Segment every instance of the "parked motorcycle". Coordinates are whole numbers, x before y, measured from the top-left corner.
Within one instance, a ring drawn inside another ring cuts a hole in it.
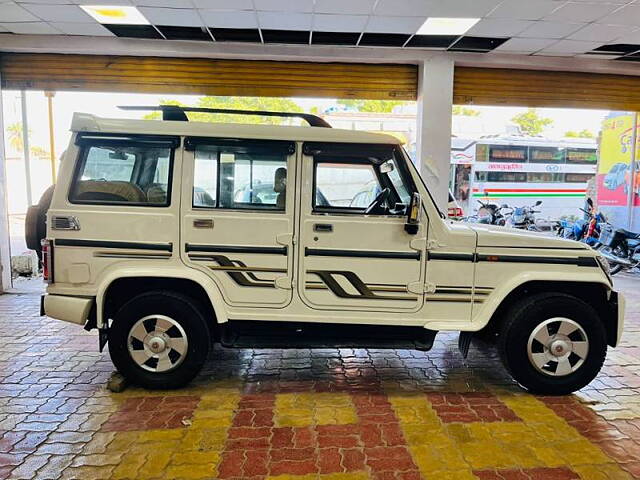
[[[614,229],[611,225],[607,224],[602,229],[599,241],[595,248],[610,262],[610,274],[614,275],[623,270],[629,270],[640,266],[640,233],[632,232],[622,228]]]
[[[579,208],[587,217],[573,222],[562,220],[558,221],[556,228],[556,234],[564,238],[580,241],[589,245],[594,246],[598,245],[601,231],[604,226],[610,225],[604,215],[600,212],[596,212],[592,201],[589,197],[587,200],[587,210]]]
[[[535,214],[541,212],[533,209],[543,203],[540,199],[532,206],[516,207],[507,218],[506,225],[512,228],[534,231],[540,231],[536,225],[536,221]]]
[[[479,223],[505,226],[506,219],[503,210],[509,208],[508,205],[504,204],[500,206],[494,203],[484,202],[481,200],[477,200],[481,205],[475,218],[475,220]]]

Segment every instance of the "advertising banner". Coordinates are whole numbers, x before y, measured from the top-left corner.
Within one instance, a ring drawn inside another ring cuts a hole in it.
[[[639,207],[638,184],[640,180],[640,175],[635,175],[635,186],[631,186],[631,168],[634,116],[630,113],[612,112],[603,122],[599,148],[599,158],[597,176],[598,203],[603,206],[627,206],[629,189],[634,188],[634,205]],[[636,163],[640,159],[640,148],[636,148]]]

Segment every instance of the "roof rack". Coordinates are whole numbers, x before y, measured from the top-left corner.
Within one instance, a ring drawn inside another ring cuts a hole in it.
[[[163,120],[184,121],[189,121],[185,112],[198,112],[207,113],[230,114],[283,117],[304,119],[311,127],[333,128],[323,119],[313,114],[290,112],[261,111],[228,109],[193,107],[186,107],[171,105],[159,105],[157,106],[117,106],[122,110],[145,111],[161,111],[163,115]]]

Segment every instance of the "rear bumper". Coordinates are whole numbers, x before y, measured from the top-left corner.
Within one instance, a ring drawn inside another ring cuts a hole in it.
[[[76,297],[72,296],[54,295],[49,294],[42,296],[41,303],[41,315],[45,315],[55,319],[65,321],[79,325],[84,325],[87,321],[92,307],[95,301],[94,298]]]

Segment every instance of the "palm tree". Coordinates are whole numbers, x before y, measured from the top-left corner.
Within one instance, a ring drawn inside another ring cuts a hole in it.
[[[17,122],[8,126],[7,128],[9,144],[12,148],[14,150],[18,152],[23,152],[23,128],[21,122]]]
[[[19,153],[23,153],[23,128],[21,122],[16,122],[7,127],[9,146],[15,151]],[[37,146],[30,146],[30,153],[35,156],[41,158],[49,158],[49,152],[44,148]],[[29,129],[29,139],[31,136],[31,132]]]

